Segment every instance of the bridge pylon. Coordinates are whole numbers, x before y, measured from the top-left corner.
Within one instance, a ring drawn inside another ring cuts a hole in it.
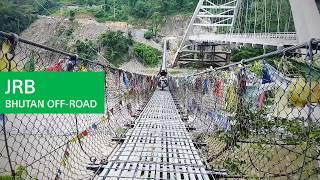
[[[295,25],[295,31],[296,29],[297,36],[299,43],[304,43],[309,41],[313,38],[320,39],[320,14],[316,4],[316,0],[304,0],[303,2],[299,0],[292,0],[288,1],[290,2],[292,12]]]

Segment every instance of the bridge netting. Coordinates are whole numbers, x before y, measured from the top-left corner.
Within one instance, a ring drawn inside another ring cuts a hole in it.
[[[0,179],[89,179],[95,176],[95,171],[91,170],[88,166],[103,164],[116,146],[118,142],[113,142],[112,139],[120,138],[127,132],[125,125],[134,120],[138,110],[151,96],[156,84],[154,77],[140,74],[131,73],[94,61],[87,60],[79,58],[74,54],[70,54],[25,40],[13,35],[2,33],[0,39],[1,44],[0,53],[0,72],[37,72],[41,71],[60,72],[85,72],[89,71],[100,72],[105,72],[105,113],[101,114],[81,114],[81,115],[69,114],[0,114]]]
[[[307,53],[298,55],[295,50],[302,47],[292,47],[255,58],[250,59],[223,67],[209,70],[185,77],[170,77],[170,89],[180,102],[183,110],[189,116],[189,123],[197,129],[192,134],[197,140],[208,145],[201,149],[202,156],[206,157],[213,174],[231,178],[268,179],[319,179],[320,151],[319,144],[320,136],[320,79],[319,54],[314,55],[317,51],[311,48],[318,48],[319,42],[315,42],[311,45],[302,45],[310,49]]]

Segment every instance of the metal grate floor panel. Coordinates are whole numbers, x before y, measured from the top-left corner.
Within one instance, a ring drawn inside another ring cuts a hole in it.
[[[103,167],[104,169],[96,179],[163,179],[192,180],[209,180],[205,167],[201,160],[197,150],[194,146],[191,138],[187,131],[184,123],[181,119],[171,95],[169,91],[156,91],[136,122],[135,126],[127,132],[125,141],[112,155],[109,160],[107,165]]]

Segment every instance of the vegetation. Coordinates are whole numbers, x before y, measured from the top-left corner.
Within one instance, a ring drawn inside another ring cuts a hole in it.
[[[103,49],[105,53],[105,57],[107,57],[108,61],[113,64],[117,66],[124,62],[128,61],[130,59],[128,58],[129,52],[129,48],[133,43],[132,37],[130,36],[131,35],[125,36],[123,32],[119,31],[108,31],[100,36],[99,40],[99,44],[102,49]]]
[[[284,166],[284,164],[290,161],[290,169],[294,170],[299,168],[300,164],[305,160],[302,158],[308,158],[307,162],[303,175],[306,176],[314,175],[316,164],[313,158],[317,155],[316,146],[320,139],[320,127],[315,122],[308,125],[304,124],[304,120],[298,119],[293,120],[281,119],[269,120],[266,118],[266,114],[260,112],[254,113],[246,107],[241,114],[237,114],[233,121],[232,130],[228,132],[220,131],[216,134],[209,137],[210,146],[219,146],[224,148],[219,152],[212,152],[213,156],[209,157],[213,164],[218,165],[222,165],[228,169],[230,174],[243,174],[247,169],[245,167],[255,164],[254,166],[259,168],[257,171],[268,169],[271,175],[277,175],[279,171],[286,171],[280,168]],[[259,176],[258,172],[250,171],[252,172],[245,172],[253,176]],[[282,133],[281,138],[273,134]],[[260,159],[261,162],[256,162],[251,159]],[[252,156],[247,157],[251,152]]]
[[[20,33],[32,23],[36,18],[36,17],[33,13],[33,9],[29,7],[22,7],[16,4],[10,3],[0,2],[0,30],[8,32]]]
[[[100,6],[103,11],[105,16],[112,17],[117,19],[122,16],[122,18],[126,17],[127,20],[130,17],[146,18],[150,18],[153,14],[157,12],[163,15],[167,15],[174,14],[178,12],[187,12],[191,13],[194,9],[198,1],[196,0],[164,0],[160,1],[156,0],[60,0],[60,2],[69,5],[74,4],[79,5]]]
[[[300,179],[317,179],[317,162],[311,158],[317,154],[315,147],[311,147],[305,143],[298,145],[281,145],[269,144],[262,142],[257,143],[243,142],[238,142],[236,147],[223,151],[218,157],[217,155],[210,164],[217,169],[227,169],[228,175],[242,175],[250,177],[244,179],[259,179],[263,176],[263,179],[282,179],[280,178],[276,178],[280,173],[293,179],[299,179],[298,176],[300,175],[301,171],[296,172],[297,174],[289,174],[300,168],[301,164],[305,161],[304,167],[302,171],[302,178]],[[211,136],[208,138],[209,152],[211,154],[216,154],[216,149],[226,145],[225,143],[215,136]],[[304,157],[306,148],[308,149],[305,157]],[[264,174],[260,172],[268,172],[268,174]],[[269,178],[265,177],[269,175]]]
[[[226,169],[229,176],[236,175],[242,177],[250,177],[247,179],[258,179],[262,177],[268,179],[273,179],[281,176],[295,179],[300,176],[300,179],[316,179],[317,175],[319,171],[316,158],[319,154],[316,147],[319,143],[320,137],[320,127],[317,123],[301,118],[289,119],[278,117],[270,118],[270,111],[269,107],[275,103],[279,104],[279,101],[269,100],[274,98],[278,90],[268,91],[264,108],[258,111],[254,109],[254,104],[246,102],[247,96],[239,97],[238,101],[236,114],[229,117],[231,128],[228,130],[220,130],[208,135],[207,143],[209,150],[209,156],[208,160],[212,166],[218,169]],[[300,168],[303,163],[303,169]],[[258,67],[254,67],[258,71]],[[269,174],[264,174],[265,171]],[[252,66],[259,66],[257,64]]]
[[[160,25],[163,23],[163,19],[164,19],[161,13],[157,12],[155,12],[151,17],[150,29],[146,32],[145,31],[144,36],[146,39],[150,39],[154,37],[157,37],[157,34],[159,30]]]
[[[3,180],[20,180],[28,178],[30,179],[29,173],[28,175],[27,167],[20,165],[19,164],[16,168],[15,173],[17,174],[14,177],[10,175],[8,175],[0,176],[0,179]],[[37,178],[30,178],[32,179],[36,179]]]
[[[24,70],[28,72],[34,72],[35,70],[35,63],[36,65],[35,59],[33,54],[31,54],[28,58],[28,59],[24,66]]]
[[[162,53],[158,50],[154,48],[141,43],[136,43],[134,46],[134,50],[135,54],[138,58],[140,62],[147,66],[152,67],[153,67],[159,64],[159,57],[161,54]]]
[[[77,54],[81,57],[92,60],[97,58],[97,54],[98,50],[102,51],[107,60],[114,65],[118,66],[125,62],[129,61],[133,55],[137,57],[145,66],[153,67],[159,64],[160,51],[147,45],[140,43],[135,43],[132,39],[131,33],[126,34],[120,31],[107,31],[100,36],[97,43],[91,40],[87,40],[81,41],[80,40],[76,41],[75,47]],[[25,69],[32,72],[33,66],[33,60],[31,57]],[[129,51],[132,47],[133,45],[133,49],[134,55]]]
[[[156,36],[157,34],[157,30],[159,26],[162,22],[164,16],[178,14],[185,14],[189,12],[190,16],[198,2],[197,0],[165,0],[161,1],[155,0],[59,0],[61,5],[76,5],[76,13],[82,14],[82,13],[91,15],[95,17],[98,22],[113,21],[126,21],[132,23],[141,23],[144,25],[149,25],[151,32],[152,30]],[[70,9],[66,8],[61,12],[65,15],[69,14]]]
[[[93,41],[85,39],[87,40],[83,41],[77,40],[75,45],[77,52],[78,55],[83,58],[92,60],[96,59],[97,55],[97,49],[96,45]]]
[[[150,39],[154,37],[155,35],[152,31],[148,30],[150,31],[146,31],[144,34],[144,38],[146,39]]]
[[[75,11],[71,10],[69,13],[69,19],[70,21],[74,21],[75,19],[75,15],[76,15]]]
[[[163,20],[163,16],[159,13],[158,12],[154,13],[151,17],[152,21],[152,28],[155,33],[158,31],[159,27]]]
[[[259,55],[261,55],[265,52],[264,51],[263,49],[254,48],[250,48],[242,47],[244,48],[235,49],[232,51],[231,56],[231,61],[234,62],[239,62],[239,61],[253,57],[255,57]]]
[[[37,14],[40,14],[45,15],[49,14],[48,9],[51,9],[51,11],[58,8],[59,4],[54,0],[36,0],[38,1],[30,0],[25,0],[21,1],[13,0],[4,0],[0,1],[0,29],[1,31],[12,32],[19,34],[20,33],[28,27],[33,21],[37,19]]]
[[[262,62],[260,61],[256,61],[252,63],[250,67],[250,71],[254,73],[258,78],[261,78],[263,74],[262,69]]]
[[[74,46],[76,52],[79,56],[84,58],[93,60],[97,58],[97,52],[100,51],[104,53],[104,57],[111,63],[116,66],[118,66],[125,62],[129,61],[135,55],[141,62],[147,66],[154,67],[152,66],[158,65],[159,61],[160,52],[156,49],[146,45],[140,43],[136,43],[132,40],[132,36],[130,32],[126,34],[120,31],[107,31],[100,36],[97,42],[87,39],[83,41],[81,40],[77,40]],[[33,57],[30,57],[28,62],[25,68],[27,72],[28,71],[33,71],[34,67],[33,61],[34,63]],[[133,53],[129,51],[133,46]]]

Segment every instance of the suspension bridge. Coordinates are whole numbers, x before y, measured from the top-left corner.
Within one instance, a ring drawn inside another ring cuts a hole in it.
[[[320,155],[320,128],[319,124],[320,110],[320,68],[318,63],[320,39],[319,24],[313,22],[320,19],[319,13],[315,11],[313,1],[302,3],[297,0],[289,0],[292,10],[286,17],[280,13],[285,4],[260,1],[266,6],[258,7],[247,0],[200,0],[176,55],[175,64],[186,62],[214,64],[218,67],[184,77],[170,76],[167,71],[167,42],[164,43],[163,59],[159,74],[168,76],[168,87],[162,90],[156,86],[159,77],[127,72],[109,65],[83,58],[73,54],[32,42],[12,34],[0,32],[2,46],[0,54],[0,72],[62,71],[77,72],[97,71],[105,73],[106,84],[105,95],[105,114],[84,114],[80,115],[64,114],[0,114],[1,129],[0,140],[0,179],[181,179],[200,180],[225,178],[238,179],[319,179]],[[233,45],[238,46],[279,47],[275,51],[233,63],[228,63],[226,47]],[[246,14],[254,14],[254,20],[262,9],[264,22],[258,26],[257,21],[247,22]],[[270,17],[276,17],[277,31],[271,33]],[[279,19],[283,16],[291,19],[282,24]],[[295,33],[288,31],[292,29],[290,21],[294,21]],[[260,32],[256,29],[245,29],[249,26],[260,27]],[[205,30],[196,29],[203,26]]]
[[[320,16],[315,1],[309,0],[302,3],[296,0],[284,1],[273,1],[227,0],[200,0],[192,17],[186,31],[179,48],[175,56],[174,65],[190,63],[196,64],[201,62],[207,64],[215,64],[215,66],[223,66],[229,62],[229,52],[228,48],[231,44],[234,47],[248,47],[275,48],[279,49],[285,47],[296,45],[307,42],[312,38],[319,38],[320,34],[319,30],[319,24],[313,22],[320,21]]]

